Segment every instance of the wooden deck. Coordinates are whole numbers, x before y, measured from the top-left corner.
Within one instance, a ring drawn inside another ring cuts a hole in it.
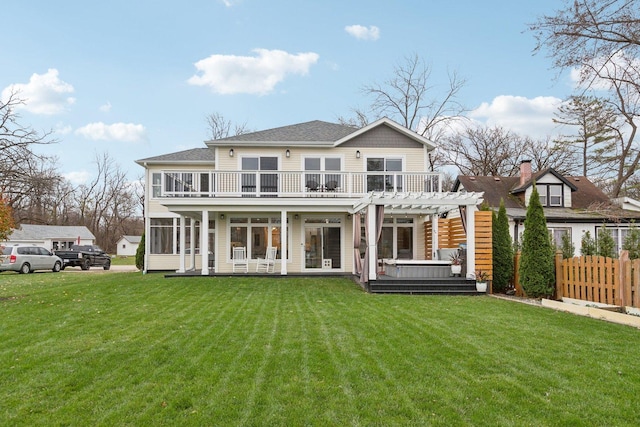
[[[434,278],[399,278],[381,275],[376,280],[364,285],[360,284],[358,276],[350,273],[341,272],[297,273],[290,273],[283,275],[276,273],[269,274],[249,272],[250,273],[210,273],[204,277],[269,277],[275,279],[291,277],[343,277],[348,278],[359,284],[366,292],[373,293],[402,294],[441,295],[484,295],[484,292],[477,292],[475,286],[475,280],[458,277]],[[189,277],[203,277],[201,270],[192,270],[184,273],[169,272],[165,273],[164,278]]]

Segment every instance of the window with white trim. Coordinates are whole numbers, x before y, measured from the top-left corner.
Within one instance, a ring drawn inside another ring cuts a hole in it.
[[[230,217],[229,247],[229,256],[231,260],[234,247],[247,247],[247,258],[251,259],[264,258],[266,254],[267,247],[273,247],[277,248],[277,259],[281,259],[281,219],[278,217]]]
[[[367,191],[402,191],[403,187],[402,176],[401,174],[373,174],[369,173],[367,177]],[[367,172],[403,172],[403,163],[401,158],[388,157],[381,157],[379,158],[367,158],[366,164],[367,166]]]

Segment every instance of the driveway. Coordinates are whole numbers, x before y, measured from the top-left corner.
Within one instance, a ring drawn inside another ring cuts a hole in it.
[[[112,272],[134,272],[139,271],[135,265],[112,265],[109,270],[105,270],[101,267],[92,267],[88,270],[82,270],[78,267],[68,267],[61,271],[63,272],[75,273],[101,272],[105,273]]]

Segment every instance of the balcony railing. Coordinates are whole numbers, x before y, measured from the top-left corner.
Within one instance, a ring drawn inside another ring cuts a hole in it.
[[[437,173],[389,172],[290,171],[231,171],[187,172],[167,171],[162,173],[161,182],[155,182],[154,195],[162,197],[359,197],[371,191],[412,192],[442,192],[442,175]]]

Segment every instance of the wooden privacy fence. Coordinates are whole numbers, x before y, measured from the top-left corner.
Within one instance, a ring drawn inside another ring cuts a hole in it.
[[[564,297],[618,306],[625,306],[640,307],[640,293],[638,289],[640,282],[640,260],[629,260],[627,251],[623,251],[619,260],[597,256],[586,256],[563,259],[560,251],[556,255],[556,287],[558,300]]]

